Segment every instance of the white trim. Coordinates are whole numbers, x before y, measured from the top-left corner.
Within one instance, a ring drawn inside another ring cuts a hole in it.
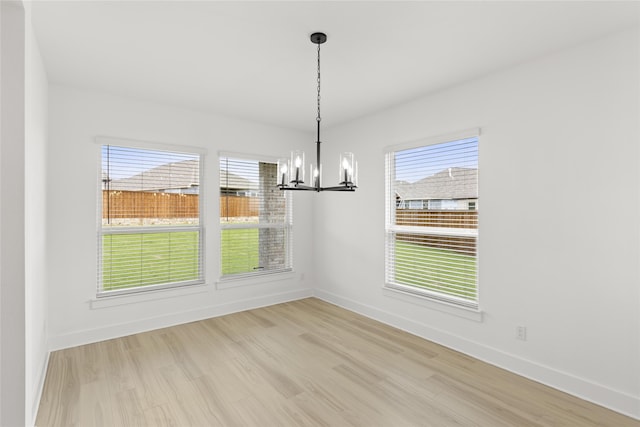
[[[477,238],[478,236],[478,229],[450,228],[438,227],[413,226],[389,224],[387,231],[397,233],[406,233],[430,236],[466,237]]]
[[[415,148],[441,143],[454,141],[467,138],[478,137],[481,135],[481,127],[476,127],[470,129],[444,134],[422,138],[415,140],[403,142],[383,147],[383,153],[386,154],[392,152]]]
[[[37,388],[33,396],[33,401],[31,407],[32,411],[30,415],[31,416],[30,425],[35,425],[36,420],[39,409],[44,388],[45,381],[49,363],[51,353],[48,350],[44,359],[44,362],[40,368],[40,373],[39,375]]]
[[[132,288],[128,288],[122,291],[131,291],[128,293],[115,293],[110,295],[107,291],[99,294],[90,300],[90,309],[98,309],[123,305],[140,303],[157,300],[170,298],[171,299],[183,296],[210,292],[205,284],[193,284],[181,286],[171,285],[170,287],[158,288],[143,287],[139,292],[131,292]]]
[[[222,230],[237,229],[290,229],[292,225],[285,223],[221,223],[220,225]]]
[[[188,232],[201,232],[203,228],[201,225],[168,226],[164,226],[148,226],[144,227],[136,226],[126,226],[110,227],[102,229],[102,235],[129,234],[154,234],[165,233]]]
[[[478,322],[483,322],[483,314],[481,310],[466,307],[453,303],[449,303],[445,301],[437,300],[430,298],[426,295],[421,295],[417,293],[405,291],[396,287],[386,286],[381,290],[385,296],[397,299],[424,307]]]
[[[579,398],[605,407],[622,414],[640,420],[640,398],[576,376],[517,356],[483,344],[447,332],[430,325],[424,324],[408,318],[322,290],[314,289],[314,296],[320,299],[365,316],[460,352],[482,361],[551,387]]]
[[[216,289],[221,290],[244,286],[260,285],[272,282],[289,281],[295,279],[295,272],[291,269],[284,271],[257,273],[249,273],[245,275],[227,276],[221,277],[216,283]]]
[[[180,153],[197,154],[204,157],[207,153],[207,148],[184,145],[160,142],[139,140],[124,138],[105,136],[96,136],[93,141],[99,145],[107,145],[144,149],[176,152]]]
[[[50,336],[49,345],[51,351],[112,339],[163,328],[225,315],[238,312],[277,304],[307,298],[313,296],[312,288],[303,288],[289,291],[213,305],[193,310],[169,313],[158,316],[144,318],[122,323],[116,323],[107,326],[92,328]]]

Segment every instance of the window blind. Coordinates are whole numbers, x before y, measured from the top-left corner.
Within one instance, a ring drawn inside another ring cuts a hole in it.
[[[433,299],[474,309],[478,307],[477,254],[478,226],[478,137],[465,138],[388,152],[386,156],[386,286]]]
[[[201,154],[184,153],[109,145],[102,145],[101,150],[101,171],[99,206],[98,296],[192,284],[203,283],[202,256],[203,229],[201,225],[200,196],[200,176]]]
[[[236,278],[287,271],[292,269],[291,245],[292,237],[291,229],[292,220],[290,195],[277,189],[277,163],[250,159],[222,156],[220,160],[220,178],[221,274],[222,278]]]

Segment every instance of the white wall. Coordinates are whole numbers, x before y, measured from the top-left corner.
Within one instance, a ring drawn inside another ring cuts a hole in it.
[[[47,178],[47,240],[49,295],[49,332],[51,349],[57,349],[246,309],[309,296],[312,288],[311,237],[312,210],[310,198],[294,196],[294,255],[295,273],[288,279],[219,290],[214,285],[218,275],[218,218],[219,201],[218,150],[270,156],[287,155],[292,148],[310,139],[309,135],[274,127],[161,105],[52,85],[49,94],[49,140]],[[99,160],[99,146],[93,142],[96,136],[106,136],[206,148],[204,190],[206,241],[206,287],[198,293],[181,290],[159,292],[149,296],[130,296],[112,299],[106,304],[95,301],[97,274],[96,216]]]
[[[640,228],[639,77],[639,31],[629,30],[434,94],[326,132],[327,158],[333,158],[338,148],[355,152],[360,160],[360,190],[336,203],[319,204],[314,236],[317,244],[317,294],[321,297],[574,394],[640,418]],[[384,146],[463,130],[480,126],[480,235],[479,246],[480,302],[484,321],[478,322],[391,297],[384,291]],[[515,340],[516,325],[528,327],[528,341]]]
[[[1,182],[0,215],[2,219],[0,261],[2,273],[1,295],[2,301],[2,358],[1,425],[33,425],[45,374],[48,355],[47,340],[47,290],[45,240],[46,206],[46,174],[47,104],[47,79],[32,28],[29,5],[21,2],[2,2],[2,113]]]
[[[25,214],[25,311],[26,349],[25,353],[26,415],[27,424],[34,424],[45,376],[48,357],[47,328],[47,308],[48,278],[46,272],[46,259],[47,179],[46,175],[47,131],[48,81],[36,39],[31,25],[30,4],[26,3],[25,8],[26,13],[25,50],[25,148],[24,182]]]
[[[24,153],[25,129],[25,12],[21,2],[7,1],[0,3],[0,273],[0,426],[19,426],[25,424],[25,266],[24,240],[25,222],[24,183],[22,179],[25,170]]]

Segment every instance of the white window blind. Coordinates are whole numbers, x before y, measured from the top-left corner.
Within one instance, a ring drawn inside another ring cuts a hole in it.
[[[478,308],[477,251],[478,229],[478,137],[471,137],[388,152],[386,158],[386,286],[392,288],[452,304],[474,309]]]
[[[272,162],[222,156],[220,160],[220,203],[221,247],[221,278],[235,278],[288,271],[292,269],[291,249],[292,235],[291,229],[292,223],[291,196],[277,187],[277,164]]]
[[[153,289],[203,283],[203,229],[201,223],[200,182],[201,154],[135,148],[122,146],[101,145],[101,176],[98,214],[100,227],[98,235],[98,296],[135,292]]]

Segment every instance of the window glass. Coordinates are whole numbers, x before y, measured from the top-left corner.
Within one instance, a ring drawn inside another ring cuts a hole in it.
[[[471,308],[477,308],[478,294],[477,264],[478,214],[478,137],[471,137],[452,141],[446,141],[387,153],[386,164],[387,199],[386,226],[386,286]]]
[[[99,262],[98,295],[137,291],[199,283],[203,283],[202,264],[200,193],[200,172],[201,156],[197,154],[135,148],[122,146],[102,145],[101,150],[101,170],[99,221]]]
[[[241,277],[287,271],[291,270],[291,208],[290,195],[278,189],[276,180],[277,172],[277,164],[273,162],[231,157],[220,157],[220,214],[221,238],[220,245],[222,278]]]

